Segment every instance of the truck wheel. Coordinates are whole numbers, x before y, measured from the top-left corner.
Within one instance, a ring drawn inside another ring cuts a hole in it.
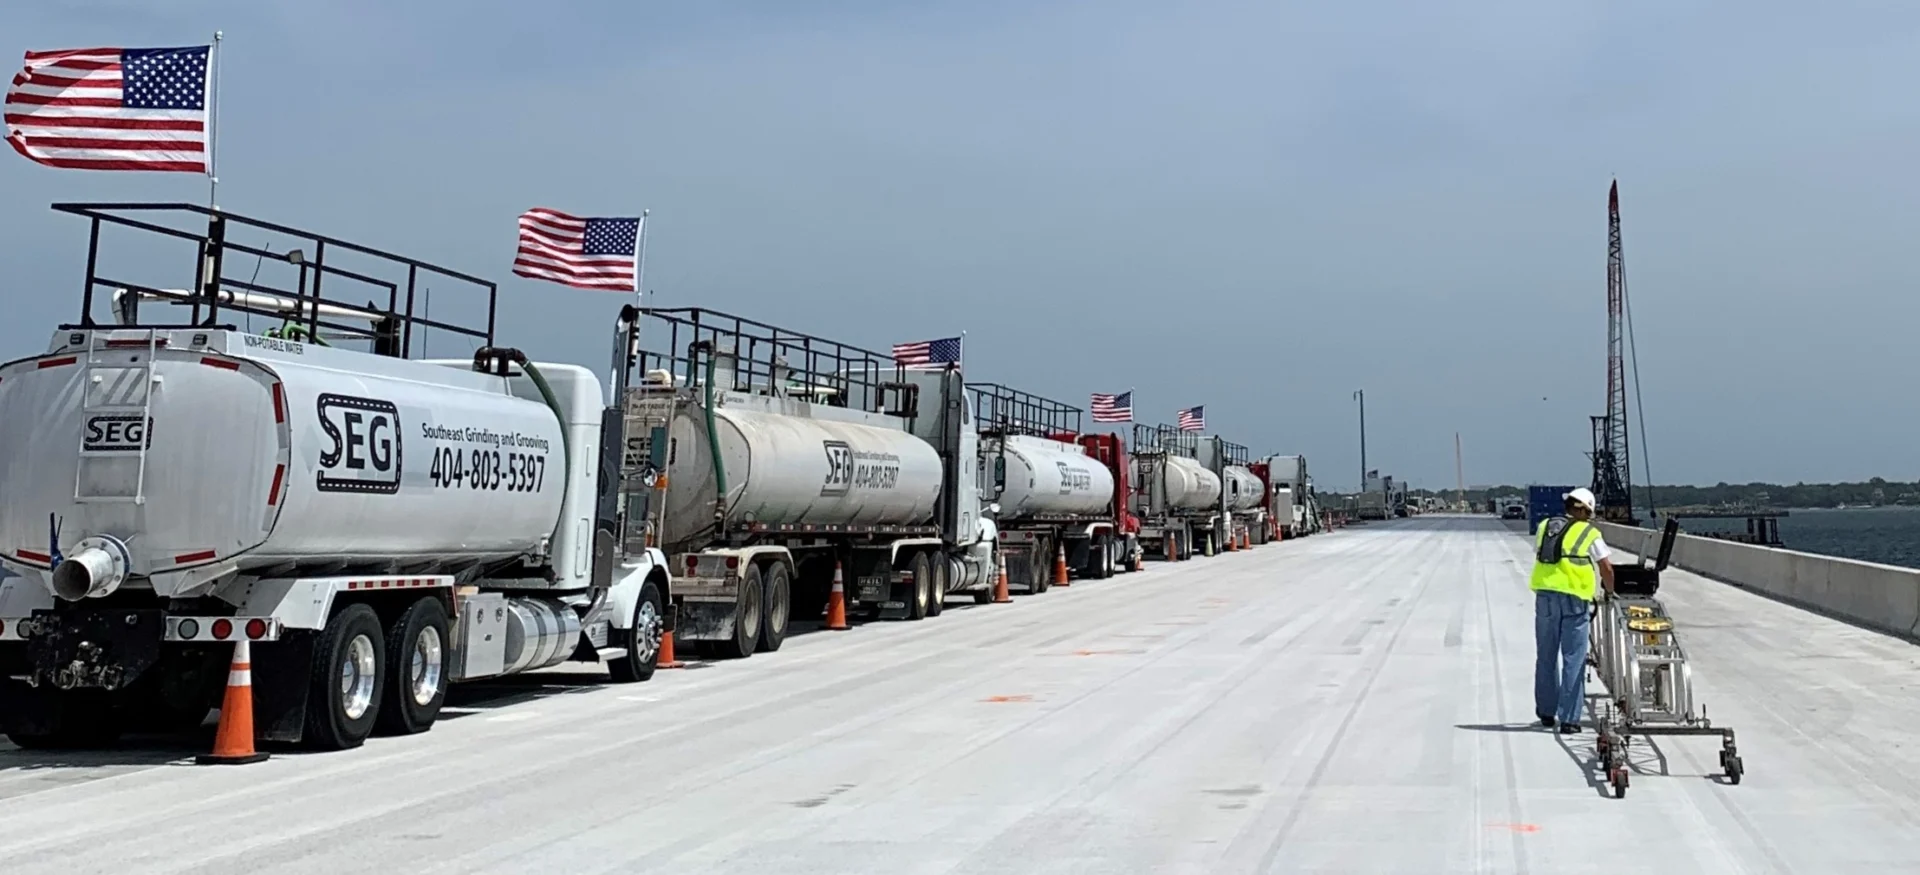
[[[924,619],[929,613],[930,594],[932,581],[926,551],[914,553],[909,563],[909,572],[912,578],[912,589],[908,596],[908,613],[906,619],[913,621]]]
[[[1037,595],[1046,592],[1050,588],[1052,575],[1051,559],[1053,555],[1051,543],[1043,538],[1034,542],[1033,548],[1028,552],[1029,578],[1029,593]]]
[[[768,566],[765,576],[764,620],[759,635],[759,646],[761,651],[771,653],[779,650],[788,631],[791,599],[791,574],[786,563],[776,560]]]
[[[417,600],[398,620],[388,634],[385,657],[390,672],[385,696],[377,715],[376,729],[385,734],[413,734],[426,731],[433,725],[444,703],[448,686],[447,664],[449,635],[446,610],[438,598],[427,597]]]
[[[663,598],[655,581],[650,578],[645,580],[635,606],[631,632],[632,638],[626,654],[609,662],[610,679],[615,683],[633,683],[648,681],[655,673],[664,626]]]
[[[720,655],[726,658],[747,658],[754,653],[760,638],[764,589],[764,575],[759,565],[749,565],[745,570],[739,588],[739,593],[734,615],[733,634],[729,640],[720,643]]]
[[[929,597],[927,613],[929,617],[937,617],[943,612],[949,584],[949,565],[946,558],[936,553],[928,553],[929,579]]]
[[[1101,536],[1097,541],[1098,558],[1097,579],[1109,579],[1114,576],[1115,569],[1114,550],[1114,543],[1110,536]]]
[[[351,604],[332,617],[316,643],[303,738],[307,745],[320,750],[342,750],[361,746],[375,726],[386,683],[382,632],[376,612],[366,604]]]

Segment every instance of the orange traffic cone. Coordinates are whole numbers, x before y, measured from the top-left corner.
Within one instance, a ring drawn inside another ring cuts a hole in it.
[[[228,682],[222,703],[220,719],[212,753],[195,757],[198,764],[246,764],[267,760],[269,755],[254,749],[253,703],[250,673],[250,650],[248,638],[242,637],[235,642]]]
[[[836,560],[828,608],[827,630],[846,630],[850,628],[847,621],[845,595],[841,564]]]
[[[1054,585],[1064,587],[1069,586],[1069,574],[1066,563],[1063,543],[1056,548],[1056,561],[1054,567]]]
[[[999,563],[998,575],[993,597],[993,603],[1008,603],[1012,602],[1009,591],[1009,583],[1004,550],[998,555]]]
[[[656,663],[656,669],[675,669],[684,667],[684,664],[677,660],[674,645],[674,634],[670,629],[663,633]]]

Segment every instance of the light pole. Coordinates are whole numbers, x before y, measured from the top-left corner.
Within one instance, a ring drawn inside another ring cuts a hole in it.
[[[1367,470],[1366,458],[1365,425],[1364,390],[1356,390],[1352,396],[1359,401],[1359,434],[1361,479],[1357,493],[1365,493],[1367,486]]]

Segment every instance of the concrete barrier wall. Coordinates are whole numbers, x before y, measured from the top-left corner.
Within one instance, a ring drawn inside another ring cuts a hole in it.
[[[1676,538],[1670,564],[1685,570],[1755,591],[1872,629],[1910,638],[1920,636],[1920,570],[1680,534]],[[1598,523],[1607,542],[1615,548],[1653,559],[1659,545],[1659,532],[1607,523]]]

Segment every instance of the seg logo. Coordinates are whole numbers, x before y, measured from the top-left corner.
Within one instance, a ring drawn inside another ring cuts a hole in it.
[[[394,404],[381,400],[322,393],[317,400],[318,423],[329,440],[319,456],[316,486],[317,491],[391,494],[397,492],[400,484],[402,453],[398,412]]]
[[[134,452],[151,448],[151,420],[136,414],[132,415],[100,415],[91,417],[86,421],[83,450],[90,452]]]
[[[822,442],[828,464],[828,469],[819,494],[823,496],[839,496],[847,494],[851,487],[854,476],[854,462],[850,445],[841,441],[830,440]]]

